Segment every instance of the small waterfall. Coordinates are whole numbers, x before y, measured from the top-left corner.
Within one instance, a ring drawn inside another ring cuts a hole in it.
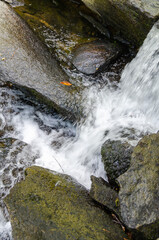
[[[122,93],[124,96],[122,99],[122,105],[126,100],[130,106],[128,109],[132,109],[134,112],[142,114],[146,117],[147,122],[149,121],[151,125],[158,129],[159,108],[159,22],[157,22],[148,35],[136,57],[130,64],[128,64],[123,72],[121,80],[121,86],[120,86]]]
[[[15,106],[9,101],[8,103],[9,107],[14,109],[13,113],[2,113],[6,111],[1,111],[3,125],[6,119],[15,131],[7,132],[5,137],[13,137],[29,144],[37,157],[34,164],[42,166],[53,170],[71,175],[88,188],[90,187],[90,175],[100,176],[106,179],[103,165],[100,158],[100,152],[103,141],[109,139],[128,141],[135,146],[142,135],[159,131],[159,23],[156,23],[148,35],[134,60],[126,66],[122,74],[117,90],[110,84],[101,89],[101,87],[93,86],[85,93],[88,101],[83,104],[88,117],[85,122],[76,127],[54,115],[48,115],[36,110],[28,105],[18,105],[17,102]],[[10,227],[9,223],[4,220],[0,211],[0,235],[1,239],[8,239],[6,234],[10,235],[9,231]],[[28,164],[24,162],[24,168]],[[0,173],[3,173],[3,168]]]

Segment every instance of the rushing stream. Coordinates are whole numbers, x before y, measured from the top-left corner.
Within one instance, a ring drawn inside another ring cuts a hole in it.
[[[83,103],[88,117],[84,122],[76,126],[54,114],[47,114],[35,107],[21,101],[22,95],[19,91],[13,89],[1,88],[0,90],[1,112],[0,110],[1,129],[6,128],[5,137],[13,137],[30,145],[30,151],[35,156],[33,162],[27,160],[26,150],[23,162],[16,160],[16,167],[25,167],[34,164],[71,175],[88,188],[90,188],[90,175],[100,176],[106,178],[103,165],[101,161],[100,152],[101,146],[104,141],[108,139],[120,139],[123,141],[127,140],[134,145],[138,142],[142,135],[153,132],[157,132],[159,128],[159,29],[159,25],[156,24],[152,29],[140,50],[134,60],[126,66],[122,74],[118,88],[114,88],[111,83],[101,88],[98,86],[91,86],[88,92],[84,92],[87,96],[87,102]],[[11,230],[10,223],[5,220],[4,215],[4,211],[0,210],[0,240],[11,239]],[[5,189],[3,185],[2,177],[6,167],[5,165],[0,171],[0,185],[1,191]],[[12,178],[10,187],[18,180]],[[0,194],[3,196],[9,191],[7,187],[7,191]],[[13,164],[12,169],[15,167]]]

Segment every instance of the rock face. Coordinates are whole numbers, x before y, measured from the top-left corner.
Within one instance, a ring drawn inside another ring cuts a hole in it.
[[[107,140],[103,145],[101,150],[102,160],[104,164],[104,167],[106,171],[107,175],[108,178],[110,183],[114,184],[116,179],[127,170],[130,164],[131,156],[133,149],[133,148],[130,144],[126,143],[122,143],[121,141],[115,141]]]
[[[56,61],[52,56],[48,50],[38,39],[20,17],[19,18],[9,5],[1,1],[0,2],[0,71],[4,81],[9,81],[19,86],[23,90],[37,98],[42,102],[47,103],[49,107],[53,107],[60,112],[75,119],[77,119],[81,114],[80,102],[81,100],[80,90],[76,87],[72,86],[66,86],[59,83],[68,80],[67,76],[62,70],[59,65]]]
[[[90,196],[95,200],[101,204],[105,206],[111,210],[112,211],[117,212],[115,213],[119,214],[119,208],[118,204],[119,202],[118,197],[118,193],[113,189],[111,187],[104,179],[95,177],[96,176],[91,176],[92,186],[91,184]]]
[[[88,7],[99,15],[102,19],[104,25],[109,25],[113,26],[117,30],[119,34],[132,43],[140,46],[145,38],[150,29],[154,23],[159,17],[159,7],[158,0],[150,0],[152,1],[146,0],[82,0]]]
[[[156,240],[159,236],[159,180],[158,182],[159,176],[159,134],[152,134],[143,138],[134,149],[132,156],[130,168],[122,175],[118,179],[120,186],[119,196],[121,212],[122,217],[125,224],[131,228],[137,229],[145,235],[145,239],[149,239]]]
[[[70,176],[56,173],[39,167],[34,166],[26,170],[26,179],[14,186],[9,195],[4,199],[10,214],[13,231],[13,236],[15,240],[23,239],[36,240],[43,240],[45,239],[50,240],[55,239],[59,240],[70,239],[85,239],[90,240],[94,239],[99,240],[113,240],[127,238],[118,224],[114,224],[112,218],[99,206],[90,198],[86,189],[73,180]]]
[[[72,61],[73,65],[81,72],[90,75],[90,74],[94,74],[104,69],[108,68],[108,67],[117,57],[121,51],[121,49],[117,44],[113,44],[109,42],[99,41],[94,41],[96,42],[87,43],[80,46],[73,52],[73,56]]]

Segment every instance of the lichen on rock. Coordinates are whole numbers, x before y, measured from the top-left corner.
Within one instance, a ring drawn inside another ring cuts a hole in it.
[[[25,181],[16,184],[5,199],[6,204],[11,218],[11,222],[13,230],[13,236],[15,240],[23,239],[36,240],[43,240],[45,239],[50,240],[55,239],[59,240],[70,239],[84,239],[90,240],[94,239],[99,240],[115,240],[117,239],[122,240],[127,237],[119,225],[114,223],[112,218],[101,206],[96,204],[89,195],[87,190],[68,175],[60,174],[35,166],[27,169]]]
[[[121,215],[124,222],[127,226],[140,232],[144,235],[145,239],[154,240],[159,236],[159,181],[158,183],[159,175],[159,133],[155,134],[152,134],[144,137],[139,141],[138,145],[134,148],[131,160],[130,168],[122,175],[118,179],[120,186],[119,196],[120,202]]]

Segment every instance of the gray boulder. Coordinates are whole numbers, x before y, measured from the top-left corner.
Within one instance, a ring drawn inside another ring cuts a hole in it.
[[[158,0],[82,0],[90,9],[97,13],[97,14],[102,20],[103,24],[107,26],[110,25],[114,27],[119,37],[120,35],[132,43],[140,46],[154,23],[159,17],[159,5]]]
[[[159,237],[159,134],[153,134],[148,136],[143,137],[135,148],[132,155],[130,168],[122,175],[118,179],[120,186],[119,196],[120,204],[121,215],[124,222],[127,226],[140,232],[144,234],[144,239],[155,240]]]
[[[110,43],[112,42],[100,41],[94,41],[90,43],[83,44],[75,49],[73,53],[72,63],[79,71],[88,75],[97,73],[109,67],[110,63],[113,63],[118,56],[121,51],[121,48],[116,44]]]
[[[91,180],[92,182],[90,192],[90,196],[96,201],[105,206],[110,210],[114,212],[119,215],[119,202],[118,195],[117,191],[116,191],[112,188],[111,188],[110,184],[103,179],[102,178],[98,178],[94,176],[91,176]]]
[[[26,180],[15,185],[11,190],[9,195],[4,199],[7,206],[11,219],[14,240],[22,240],[26,239],[33,240],[43,240],[45,239],[50,240],[54,239],[56,240],[73,239],[90,240],[94,239],[99,240],[115,240],[117,239],[122,240],[127,237],[120,225],[114,223],[112,217],[101,207],[94,202],[89,195],[86,189],[69,176],[68,175],[60,174],[36,166],[26,169]]]
[[[115,184],[116,179],[128,169],[130,164],[132,151],[133,151],[133,147],[129,144],[126,142],[124,143],[120,141],[115,141],[107,140],[102,146],[101,152],[102,158],[102,162],[103,160],[105,170],[107,174],[108,179],[111,184]]]
[[[78,119],[81,115],[81,98],[80,89],[72,85],[68,86],[62,84],[59,82],[68,81],[68,77],[62,70],[57,62],[52,56],[46,47],[39,40],[30,29],[26,23],[17,15],[9,5],[1,1],[0,2],[0,74],[5,82],[9,81],[20,88],[28,94],[30,94],[40,101],[46,103],[50,108],[54,108],[63,114],[73,119]]]

